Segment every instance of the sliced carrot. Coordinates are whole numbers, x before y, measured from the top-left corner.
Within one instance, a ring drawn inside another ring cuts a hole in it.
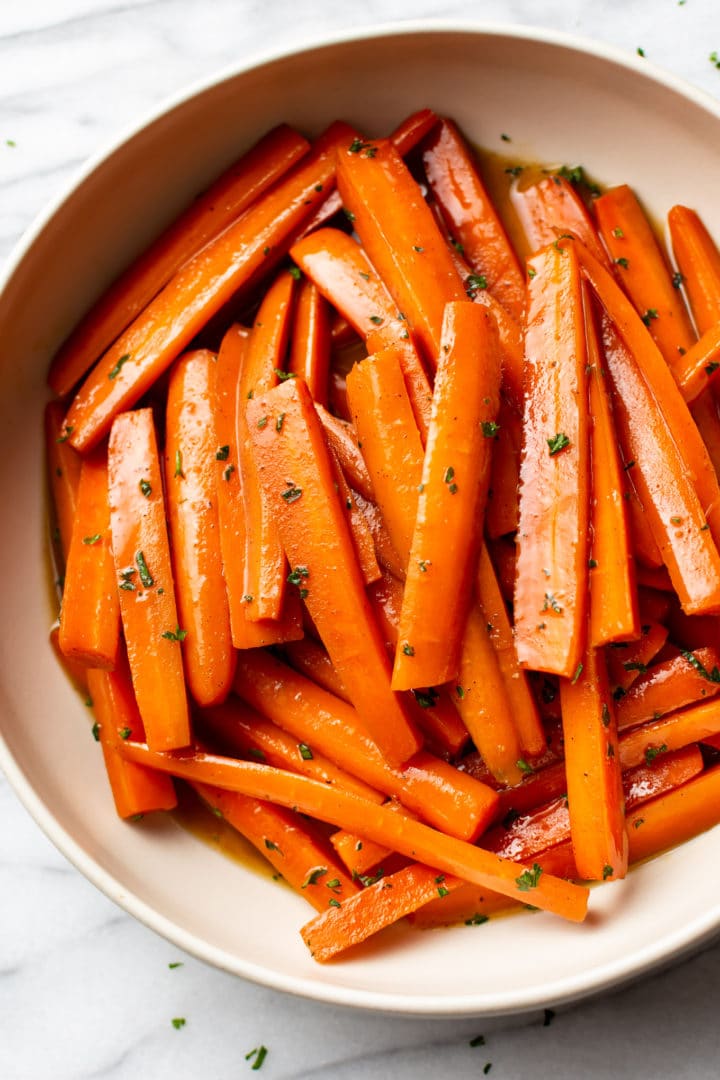
[[[318,140],[306,158],[242,216],[175,273],[168,283],[98,362],[82,386],[70,408],[65,424],[74,428],[69,442],[83,453],[107,433],[115,416],[122,410],[132,407],[199,331],[250,278],[260,272],[268,255],[280,253],[290,241],[293,233],[322,196],[316,190],[318,186],[326,188],[334,183],[335,149],[353,136],[345,124],[335,124]]]
[[[640,807],[627,817],[631,861],[635,862],[685,841],[709,829],[720,821],[720,768],[715,767],[679,787]]]
[[[380,139],[356,153],[347,148],[338,154],[338,188],[345,207],[353,216],[353,221],[367,254],[390,292],[400,312],[407,317],[409,332],[420,348],[424,361],[434,369],[438,357],[444,304],[449,301],[465,299],[465,291],[432,213],[425,203],[418,186],[391,143]]]
[[[357,504],[343,472],[337,456],[332,449],[328,447],[329,455],[332,461],[335,483],[352,537],[358,562],[366,585],[377,580],[383,575],[376,556],[373,535],[362,511]]]
[[[374,501],[374,492],[371,479],[358,444],[357,434],[351,424],[334,416],[316,401],[315,403],[316,411],[321,422],[328,444],[336,456],[349,484],[367,500]]]
[[[401,765],[419,748],[420,742],[390,686],[389,662],[364,587],[341,504],[334,486],[332,465],[307,385],[289,379],[281,386],[249,402],[247,419],[256,465],[266,501],[276,519],[285,552],[311,616],[342,681],[369,732],[392,764]]]
[[[119,590],[120,608],[134,690],[149,746],[164,749],[186,746],[190,743],[190,726],[181,651],[181,644],[185,634],[178,621],[165,514],[161,471],[151,409],[119,414],[114,422],[110,438],[108,456],[109,495],[113,553]]]
[[[394,658],[393,689],[408,689],[445,683],[458,675],[464,626],[473,600],[473,579],[479,553],[499,400],[501,364],[497,332],[491,317],[482,309],[466,301],[447,305],[443,325],[442,346],[435,385],[433,404],[400,621],[398,649]]]
[[[668,224],[673,251],[698,331],[702,335],[720,321],[720,251],[697,213],[686,207],[677,204],[668,213]]]
[[[328,379],[331,341],[328,305],[313,283],[305,278],[299,288],[292,332],[288,371],[306,380],[316,403],[326,405],[328,396]]]
[[[692,403],[690,408],[692,417],[698,428],[712,465],[717,475],[720,475],[720,407],[715,392],[715,387],[711,386],[700,394]]]
[[[591,647],[586,648],[581,667],[571,680],[561,679],[561,704],[572,843],[579,874],[584,880],[604,880],[624,877],[627,867],[627,843],[624,824],[624,808],[618,750],[617,725],[602,652]]]
[[[652,623],[642,625],[640,638],[636,642],[617,644],[606,649],[607,665],[611,688],[616,699],[620,698],[646,670],[648,666],[666,643],[668,636],[668,630],[662,624]]]
[[[503,226],[483,183],[471,151],[453,121],[444,118],[423,146],[423,165],[433,194],[438,203],[448,228],[462,249],[474,273],[484,280],[484,288],[502,304],[519,323],[524,319],[525,291],[524,275]]]
[[[353,498],[356,505],[363,515],[372,536],[378,562],[382,568],[400,580],[405,578],[405,565],[400,559],[393,545],[380,510],[374,502],[370,502],[357,492],[353,492]]]
[[[318,685],[343,700],[349,702],[346,691],[333,666],[329,656],[323,646],[306,636],[303,640],[287,644],[284,652],[291,665],[300,673],[305,675]]]
[[[634,553],[638,561],[644,568],[657,569],[663,567],[663,558],[660,550],[654,538],[647,515],[640,500],[629,472],[626,472],[627,481],[623,496],[626,502],[628,513],[628,518]],[[635,462],[630,457],[622,468],[629,471],[634,468]]]
[[[466,883],[446,897],[436,897],[409,916],[409,921],[416,929],[425,929],[462,924],[469,927],[482,925],[495,915],[521,909],[520,903],[485,888]],[[540,857],[540,861],[546,861],[547,857],[544,852]]]
[[[120,612],[110,529],[110,510],[108,500],[108,472],[106,446],[101,446],[82,461],[77,494],[76,512],[66,566],[60,622],[59,646],[63,654],[73,660],[95,667],[111,670],[115,665],[118,654],[120,623]]]
[[[720,368],[720,322],[705,332],[699,340],[688,347],[682,359],[681,371],[677,374],[685,402],[694,403],[707,390],[712,379],[714,388],[716,381],[715,374]]]
[[[624,696],[617,702],[616,711],[619,729],[623,730],[715,695],[720,689],[720,655],[714,648],[709,647],[687,652],[656,665],[640,676]]]
[[[81,460],[79,456],[67,442],[69,435],[63,424],[65,409],[60,401],[51,401],[46,407],[44,416],[46,463],[54,513],[57,524],[59,542],[63,559],[67,560],[76,512],[78,483],[79,485]]]
[[[498,429],[496,433],[491,465],[490,485],[486,513],[485,530],[487,537],[494,539],[516,532],[519,520],[519,480],[523,430],[521,415],[503,398],[500,403],[498,418]]]
[[[254,652],[240,657],[236,679],[236,692],[251,706],[302,742],[314,747],[341,767],[374,788],[399,799],[403,805],[416,812],[437,828],[465,839],[475,839],[493,818],[498,797],[489,788],[427,752],[418,753],[404,769],[395,769],[389,766],[363,728],[353,708],[265,653]]]
[[[101,354],[141,312],[184,263],[216,237],[251,205],[307,152],[309,145],[305,138],[284,123],[271,130],[227,170],[182,213],[120,276],[101,297],[80,322],[54,358],[47,380],[57,395],[67,395]]]
[[[581,241],[604,266],[609,267],[609,261],[600,240],[595,226],[582,200],[573,186],[565,177],[555,174],[529,186],[514,186],[511,192],[511,201],[525,232],[530,250],[535,251],[558,240],[562,234],[571,234]]]
[[[356,795],[331,788],[314,780],[267,766],[199,752],[188,754],[167,754],[151,751],[146,745],[131,742],[123,745],[123,755],[129,760],[150,765],[194,782],[205,783],[286,806],[391,847],[401,853],[436,867],[439,872],[454,875],[559,915],[571,921],[581,922],[586,916],[588,891],[536,868],[502,859],[469,843],[441,833],[420,822],[401,817]]]
[[[648,587],[641,586],[638,590],[639,611],[642,625],[652,622],[656,622],[669,625],[668,620],[671,608],[670,598],[664,593]]]
[[[528,262],[530,270],[526,356],[526,404],[521,475],[517,573],[515,591],[515,623],[518,658],[525,667],[572,677],[580,661],[584,645],[587,578],[587,547],[589,496],[589,468],[585,338],[578,262],[552,244]]]
[[[362,876],[369,876],[369,872],[375,868],[382,869],[382,863],[393,857],[393,853],[385,846],[370,842],[362,839],[355,834],[342,830],[338,830],[332,834],[330,841],[334,849],[354,878]],[[397,804],[389,801],[386,807],[394,809]]]
[[[703,704],[692,705],[682,710],[624,732],[619,742],[620,758],[623,769],[627,769],[645,762],[652,763],[659,755],[677,750],[696,742],[702,742],[720,733],[720,704],[712,700]]]

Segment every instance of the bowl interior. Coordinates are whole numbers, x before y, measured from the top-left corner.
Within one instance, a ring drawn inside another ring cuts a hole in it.
[[[285,119],[311,134],[339,115],[373,135],[389,131],[404,115],[425,105],[454,117],[476,144],[525,159],[582,165],[603,184],[630,182],[659,219],[675,201],[694,206],[720,236],[720,207],[716,195],[720,117],[701,97],[640,69],[639,65],[538,33],[426,29],[343,41],[270,61],[222,80],[181,101],[104,157],[38,227],[18,255],[0,300],[0,366],[4,390],[0,403],[0,488],[3,498],[0,556],[4,571],[0,644],[0,731],[4,740],[1,760],[24,801],[58,845],[96,883],[119,903],[180,945],[218,965],[276,987],[326,1000],[373,1008],[432,1014],[492,1014],[532,1008],[587,993],[646,969],[711,933],[720,919],[717,891],[707,869],[720,855],[720,835],[716,830],[634,871],[627,880],[594,891],[588,923],[572,927],[543,914],[500,919],[479,927],[417,933],[398,927],[348,960],[321,968],[311,960],[296,931],[309,915],[302,901],[241,865],[224,858],[170,821],[125,825],[115,818],[97,747],[90,736],[87,709],[68,684],[47,643],[54,612],[45,555],[46,523],[41,430],[45,372],[53,351],[93,297],[166,222],[229,161],[271,125]]]

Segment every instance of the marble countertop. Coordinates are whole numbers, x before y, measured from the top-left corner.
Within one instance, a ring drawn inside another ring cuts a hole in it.
[[[96,890],[52,847],[0,776],[0,1076],[7,1080],[237,1078],[251,1073],[245,1054],[262,1044],[269,1049],[261,1071],[266,1078],[431,1078],[441,1073],[462,1077],[614,1078],[717,1077],[720,1046],[716,1004],[720,981],[720,944],[632,988],[545,1017],[535,1015],[494,1021],[432,1021],[359,1014],[288,997],[228,976],[186,956],[130,918]],[[708,57],[720,47],[720,12],[716,0],[479,0],[473,5],[432,0],[355,0],[350,5],[324,0],[211,0],[0,0],[0,261],[46,202],[61,191],[79,165],[109,139],[184,85],[269,45],[289,45],[334,31],[391,19],[442,17],[537,25],[569,31],[636,51],[720,98],[720,72]],[[485,1045],[469,1045],[481,1033]]]

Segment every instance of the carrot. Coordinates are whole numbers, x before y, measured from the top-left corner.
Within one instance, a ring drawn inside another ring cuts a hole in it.
[[[490,485],[486,512],[485,531],[489,538],[494,539],[517,531],[519,518],[519,494],[520,462],[523,432],[521,415],[503,398],[500,402],[498,421],[491,464]]]
[[[315,400],[315,408],[322,425],[329,446],[336,456],[349,484],[367,500],[374,501],[374,492],[371,479],[358,444],[357,434],[351,424],[333,415]]]
[[[253,652],[239,658],[235,689],[237,694],[259,712],[301,741],[317,749],[336,764],[372,787],[398,799],[409,809],[418,813],[437,828],[465,839],[474,840],[494,816],[498,797],[489,788],[427,752],[418,753],[404,769],[394,769],[387,763],[363,728],[353,708],[265,653]]]
[[[664,646],[668,637],[668,631],[663,625],[651,622],[642,626],[640,638],[636,642],[618,644],[607,649],[606,656],[611,688],[617,701],[634,683]]]
[[[352,132],[345,124],[335,124],[319,139],[305,159],[241,217],[179,269],[160,292],[100,360],[81,387],[68,412],[66,424],[74,429],[69,442],[83,453],[107,433],[115,416],[122,410],[132,407],[216,312],[261,269],[268,254],[281,251],[302,221],[307,218],[321,196],[315,189],[333,184],[336,146],[352,137]]]
[[[576,862],[580,876],[586,880],[603,880],[624,877],[627,867],[627,843],[624,825],[624,811],[618,750],[617,725],[602,653],[591,646],[586,649],[581,666],[571,680],[561,679],[561,703],[571,835]]]
[[[408,566],[423,466],[423,448],[396,352],[390,349],[375,353],[353,367],[348,376],[348,398],[356,430],[378,505],[403,568]]]
[[[720,322],[720,252],[697,213],[686,207],[677,204],[668,213],[668,224],[673,252],[688,297],[690,308],[698,330],[701,335]]]
[[[715,678],[714,673],[719,671],[720,655],[713,647],[699,649],[694,652],[687,651],[650,668],[646,674],[642,674],[616,705],[616,711],[619,729],[623,730],[715,695],[720,689],[720,674]]]
[[[370,876],[368,872],[377,867],[379,873],[382,863],[393,857],[393,853],[384,846],[363,840],[355,834],[342,830],[337,830],[332,834],[330,841],[337,854],[354,878],[364,876]],[[389,809],[397,806],[390,800],[386,805]]]
[[[628,458],[623,467],[626,472],[626,485],[623,494],[628,510],[628,520],[634,553],[636,558],[643,567],[653,570],[663,567],[663,559],[660,549],[655,541],[650,525],[648,516],[643,507],[630,474],[635,464],[634,459]]]
[[[86,700],[90,700],[87,694],[87,669],[86,664],[66,658],[59,647],[59,624],[55,623],[48,634],[49,642],[57,660],[73,686],[78,692],[86,695]]]
[[[314,284],[306,279],[301,284],[299,289],[292,332],[288,371],[306,380],[316,403],[327,405],[328,389],[328,376],[331,344],[328,306]]]
[[[436,897],[411,914],[408,920],[415,929],[426,929],[463,924],[469,927],[480,926],[488,922],[492,916],[521,909],[521,904],[490,890],[466,883],[459,888],[454,890],[446,897]],[[539,858],[543,862],[547,862],[547,854],[543,852]]]
[[[391,143],[379,140],[356,153],[348,148],[338,154],[338,188],[345,207],[353,216],[355,228],[367,253],[400,310],[407,318],[410,336],[416,341],[426,363],[434,369],[438,357],[444,306],[446,302],[465,299],[465,291],[431,211],[424,202],[418,186]]]
[[[293,810],[275,806],[266,801],[223,790],[209,784],[193,783],[193,788],[212,810],[248,839],[298,894],[305,899],[318,911],[323,911],[333,902],[346,901],[357,892],[358,887],[337,860],[318,827],[305,819]]]
[[[74,522],[76,515],[77,495],[81,464],[79,456],[67,443],[68,434],[63,425],[64,407],[58,400],[47,403],[44,416],[45,444],[46,453],[45,458],[55,518],[57,524],[59,544],[63,558],[67,562]]]
[[[112,669],[117,661],[119,640],[120,614],[110,531],[110,512],[108,502],[108,473],[106,447],[100,447],[82,461],[77,492],[76,512],[66,566],[60,622],[59,647],[66,657],[93,667]]]
[[[392,684],[395,690],[446,683],[459,672],[463,631],[473,599],[473,578],[479,552],[499,400],[501,362],[496,328],[486,311],[466,301],[447,305],[443,324],[442,347],[435,384],[433,403],[399,629],[400,648],[396,651]]]
[[[720,768],[715,767],[706,771],[682,786],[637,809],[627,817],[631,861],[635,862],[685,841],[716,825],[720,819]]]
[[[305,675],[319,686],[336,696],[349,703],[349,699],[342,683],[337,674],[325,649],[308,637],[302,640],[287,644],[284,650],[285,655],[292,666],[301,674]]]
[[[443,119],[423,146],[423,163],[426,175],[445,222],[455,241],[461,245],[465,256],[475,274],[484,280],[484,288],[507,309],[516,321],[522,322],[524,317],[525,293],[524,275],[501,221],[484,186],[471,151],[452,120]]]
[[[405,578],[405,565],[400,559],[394,547],[380,511],[376,504],[367,500],[357,492],[352,492],[353,498],[356,505],[363,515],[372,536],[378,562],[382,568],[400,580]]]
[[[592,483],[590,565],[590,616],[589,639],[594,648],[610,643],[639,637],[639,619],[633,555],[625,500],[623,496],[624,482],[610,404],[605,386],[603,362],[589,297],[584,291],[587,354],[589,373],[590,442]]]
[[[371,584],[383,575],[376,556],[373,535],[362,511],[357,504],[343,472],[336,454],[328,446],[328,451],[332,464],[336,487],[352,537],[358,562],[365,584]]]
[[[113,553],[119,590],[120,608],[134,690],[149,745],[154,749],[170,749],[189,745],[190,729],[181,651],[185,631],[179,626],[172,573],[160,468],[151,409],[119,414],[113,424],[108,451],[108,481]]]
[[[265,498],[274,515],[291,569],[291,579],[298,587],[338,673],[369,732],[392,764],[400,765],[418,749],[420,742],[390,686],[389,662],[362,581],[349,532],[334,484],[331,462],[308,389],[304,383],[289,380],[278,388],[249,402],[247,417],[254,457]]]
[[[580,662],[585,632],[589,476],[584,327],[578,262],[554,244],[531,259],[526,344],[526,404],[521,475],[517,573],[515,591],[515,624],[518,659],[526,667],[572,677]]]
[[[535,251],[558,240],[562,234],[573,234],[604,266],[609,267],[609,261],[598,236],[595,226],[581,198],[565,177],[555,174],[527,187],[515,186],[511,192],[511,201],[526,235],[530,250]]]
[[[331,788],[314,780],[263,765],[203,753],[165,754],[151,750],[145,745],[131,742],[124,745],[122,754],[129,760],[150,765],[194,782],[206,783],[289,807],[388,846],[407,856],[436,867],[439,872],[454,875],[559,915],[571,921],[581,922],[586,916],[588,893],[586,889],[554,877],[538,868],[504,860],[465,841],[448,836],[422,823],[403,818],[354,794]]]
[[[670,625],[668,621],[671,609],[671,602],[669,597],[664,593],[648,587],[641,586],[638,590],[639,611],[642,624],[654,622]]]
[[[87,669],[87,684],[97,721],[92,732],[100,741],[107,775],[118,816],[124,819],[131,819],[149,812],[172,809],[178,804],[172,779],[165,774],[123,759],[116,746],[118,736],[122,739],[144,740],[145,734],[135,699],[126,657],[122,649],[116,669],[111,672],[91,668]]]
[[[707,391],[711,380],[714,389],[716,383],[715,374],[720,368],[720,322],[705,332],[699,340],[687,348],[682,360],[682,367],[679,373],[679,384],[685,401],[692,404]]]
[[[622,768],[627,769],[645,762],[650,763],[661,754],[672,752],[695,742],[702,742],[720,732],[720,705],[712,700],[702,704],[692,705],[680,711],[624,732],[619,743],[620,757]]]

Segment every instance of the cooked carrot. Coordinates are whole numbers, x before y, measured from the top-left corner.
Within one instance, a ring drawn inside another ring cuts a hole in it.
[[[316,411],[321,422],[328,444],[334,452],[351,487],[361,494],[367,500],[374,501],[374,492],[372,482],[359,447],[357,435],[351,424],[333,415],[315,400]]]
[[[354,224],[369,258],[377,270],[399,309],[407,319],[409,332],[420,348],[424,361],[434,369],[438,357],[444,306],[446,302],[465,299],[465,291],[432,213],[425,203],[418,186],[394,147],[385,140],[379,140],[357,152],[347,148],[338,154],[338,188],[345,207],[353,216]]]
[[[226,821],[246,837],[298,894],[305,899],[318,911],[323,912],[333,902],[346,901],[357,892],[358,887],[335,857],[320,829],[294,810],[276,806],[269,802],[201,783],[193,783],[193,788],[215,813]]]
[[[532,252],[556,241],[563,234],[573,234],[604,266],[609,267],[609,260],[601,243],[595,226],[582,200],[573,186],[565,177],[555,174],[529,186],[515,185],[511,192],[511,201],[527,237],[529,247]]]
[[[513,629],[487,549],[483,546],[480,555],[476,580],[477,600],[490,642],[495,652],[509,702],[513,721],[523,753],[535,758],[546,748],[546,739],[535,700],[529,685],[527,673],[519,666],[515,649]]]
[[[291,569],[291,580],[297,585],[339,675],[369,732],[392,764],[403,764],[421,744],[390,685],[389,661],[364,586],[334,481],[332,465],[307,385],[288,379],[283,385],[249,402],[247,415],[250,437],[261,486],[278,528]]]
[[[87,669],[87,684],[97,722],[92,731],[100,741],[106,770],[117,814],[127,820],[152,811],[173,809],[178,802],[172,780],[164,773],[124,760],[116,747],[118,739],[144,740],[145,735],[134,695],[126,657],[122,649],[116,669],[111,672],[91,668]]]
[[[110,529],[110,511],[108,499],[107,447],[101,446],[82,461],[77,494],[76,512],[66,566],[60,622],[59,647],[65,656],[93,667],[111,670],[115,665],[118,653],[120,622],[120,612]]]
[[[693,345],[694,335],[679,288],[674,286],[670,271],[657,241],[651,225],[631,188],[622,184],[604,193],[594,204],[599,229],[615,266],[618,277],[672,371],[678,377],[684,365],[684,353]]]
[[[607,649],[606,654],[608,673],[611,688],[616,699],[620,698],[646,670],[648,666],[666,643],[668,636],[668,631],[662,624],[652,623],[642,625],[640,638],[634,642],[618,644]]]
[[[474,273],[484,280],[483,287],[502,304],[519,323],[524,319],[525,280],[516,255],[479,174],[478,167],[470,149],[452,120],[443,119],[423,147],[423,163],[430,186],[449,230],[460,245]]]
[[[400,580],[405,578],[405,564],[400,559],[393,545],[380,510],[374,502],[370,502],[357,492],[352,492],[354,502],[365,518],[367,524],[372,536],[378,562],[382,568]]]
[[[352,537],[358,562],[366,585],[377,580],[383,575],[376,556],[373,535],[362,511],[357,504],[340,465],[338,458],[332,448],[328,446],[328,451],[332,464],[336,487]]]
[[[64,656],[59,646],[59,624],[55,623],[48,634],[50,644],[57,659],[74,688],[80,693],[87,695],[87,666],[83,663],[71,660]]]
[[[409,921],[416,929],[426,929],[463,924],[468,927],[484,925],[493,916],[497,914],[521,910],[521,904],[488,889],[466,883],[445,897],[436,897],[409,916]],[[547,854],[543,853],[539,858],[541,862],[547,862]]]
[[[385,846],[370,842],[362,839],[355,834],[339,829],[332,834],[330,841],[337,854],[353,877],[369,876],[369,872],[376,868],[385,870],[381,864],[393,857],[393,853]],[[395,809],[398,804],[389,801],[385,805],[390,809]]]
[[[713,696],[720,690],[720,655],[713,647],[699,649],[694,652],[687,651],[652,667],[638,678],[625,695],[617,702],[616,711],[619,730],[623,730]]]
[[[670,625],[668,621],[671,609],[671,600],[665,593],[641,585],[638,589],[638,599],[641,624],[645,625],[650,622],[655,622]],[[700,618],[700,622],[707,621],[713,617],[707,617],[704,619]]]
[[[464,626],[473,600],[473,579],[479,553],[499,400],[501,364],[497,331],[487,311],[467,301],[446,306],[433,404],[400,621],[398,649],[395,656],[392,684],[394,689],[408,689],[445,683],[458,675]]]
[[[692,705],[680,711],[624,732],[619,741],[620,758],[623,770],[645,762],[650,763],[661,754],[674,751],[693,743],[702,742],[720,733],[720,703],[712,700],[703,704]]]
[[[702,335],[720,321],[720,251],[697,213],[686,207],[677,204],[668,213],[668,223],[672,248],[698,331]]]
[[[409,559],[423,465],[423,448],[396,352],[389,349],[377,352],[353,367],[348,376],[348,398],[363,456],[371,478],[374,492],[393,545],[405,568]]]
[[[498,422],[491,464],[490,486],[486,514],[485,530],[488,537],[494,539],[517,531],[519,518],[519,484],[523,429],[521,415],[503,398],[500,403]]]
[[[692,403],[690,407],[691,414],[697,426],[711,462],[716,474],[720,476],[720,418],[719,405],[715,392],[715,387],[711,386],[700,394]]]
[[[578,873],[584,880],[604,880],[624,877],[627,867],[627,843],[624,824],[624,807],[618,750],[617,725],[602,652],[589,645],[584,654],[582,664],[571,680],[561,679],[561,703],[571,835]]]
[[[273,510],[262,491],[253,457],[252,437],[247,416],[247,404],[278,384],[278,372],[282,371],[290,333],[296,281],[290,273],[280,273],[265,294],[255,319],[248,343],[237,386],[237,404],[236,419],[239,456],[238,463],[246,526],[244,560],[245,569],[244,586],[245,616],[248,621],[278,620],[282,614],[286,591],[287,566]]]
[[[628,513],[628,520],[634,553],[639,563],[646,568],[657,569],[663,567],[663,557],[652,533],[648,517],[643,507],[632,480],[630,472],[634,467],[635,463],[632,458],[628,458],[623,467],[626,472],[626,485],[622,495],[626,502]]]
[[[389,766],[363,728],[354,709],[267,654],[259,651],[239,657],[235,689],[239,696],[259,712],[301,741],[317,749],[341,767],[376,789],[396,798],[436,827],[464,839],[474,840],[493,818],[498,797],[487,787],[425,751],[416,755],[404,769],[395,769]]]
[[[57,524],[59,544],[63,558],[66,562],[69,551],[74,521],[76,516],[77,493],[80,476],[81,458],[67,443],[68,434],[63,425],[65,409],[60,401],[51,401],[46,407],[44,417],[46,463],[54,513]]]
[[[529,261],[528,314],[526,341],[526,404],[521,475],[517,573],[515,591],[515,623],[518,658],[525,667],[572,677],[580,661],[584,645],[587,578],[587,544],[589,497],[589,468],[585,338],[578,262],[553,243]]]
[[[351,947],[357,945],[421,907],[431,899],[448,895],[463,884],[460,878],[440,873],[424,865],[414,863],[385,878],[384,877],[365,888],[339,907],[324,911],[302,927],[301,935],[313,958],[323,964]]]
[[[686,402],[693,403],[709,388],[711,378],[714,387],[716,383],[715,373],[720,369],[720,322],[705,332],[700,339],[687,349],[682,359],[681,370],[678,375],[680,387]]]
[[[425,444],[429,427],[432,404],[432,386],[415,347],[408,337],[402,337],[387,347],[393,351],[400,366],[410,402],[423,445]],[[367,353],[371,355],[384,350],[387,335],[383,336],[381,328],[371,331],[365,342]]]
[[[333,414],[347,422],[352,422],[352,417],[347,403],[346,394],[346,376],[344,372],[339,370],[334,367],[331,367],[329,378],[329,407]]]
[[[525,777],[522,783],[502,790],[498,792],[498,818],[505,821],[508,815],[522,814],[531,810],[540,805],[566,793],[567,785],[564,761],[559,761],[535,771],[530,771]]]
[[[123,754],[127,759],[158,768],[193,782],[206,783],[289,807],[388,846],[405,855],[436,867],[439,872],[454,875],[559,915],[571,921],[581,922],[586,916],[588,891],[535,868],[502,859],[473,845],[442,833],[422,823],[403,818],[354,794],[331,788],[314,780],[267,766],[204,753],[168,754],[152,751],[145,745],[131,742],[124,745]]]
[[[291,338],[288,371],[306,380],[316,403],[327,405],[328,387],[328,376],[331,344],[328,306],[313,283],[305,278],[299,287]]]
[[[293,233],[322,196],[317,187],[329,188],[334,180],[336,147],[352,138],[352,131],[345,124],[335,124],[318,140],[306,158],[234,223],[177,271],[162,290],[111,347],[88,376],[70,407],[65,423],[74,429],[69,442],[83,453],[107,433],[115,416],[122,410],[132,407],[214,314],[255,275],[260,272],[267,255],[280,252],[289,243]]]
[[[590,443],[592,500],[590,514],[591,521],[590,566],[590,613],[589,642],[595,648],[611,642],[637,638],[640,632],[633,552],[624,492],[624,475],[620,464],[618,447],[605,380],[602,356],[589,295],[584,291],[586,339],[589,376]]]
[[[284,652],[291,665],[300,673],[305,675],[318,685],[336,696],[349,703],[346,691],[333,666],[329,656],[323,646],[306,636],[303,640],[286,644]]]
[[[640,807],[628,816],[628,833],[630,845],[630,859],[635,862],[685,841],[716,825],[720,819],[720,768],[715,767],[679,787]]]
[[[113,553],[120,600],[120,608],[134,690],[149,746],[160,749],[172,749],[190,744],[190,727],[181,650],[185,633],[178,621],[163,497],[162,476],[151,409],[119,414],[113,424],[108,451],[108,481]]]
[[[51,388],[60,396],[66,395],[97,359],[141,312],[179,269],[237,218],[308,151],[309,145],[305,138],[284,123],[271,130],[203,192],[115,281],[83,318],[54,358],[48,378]]]
[[[638,584],[660,591],[665,591],[675,595],[675,593],[669,573],[664,566],[659,567],[655,569],[651,569],[645,566],[639,565],[636,570],[636,577]]]
[[[376,803],[384,802],[385,796],[337,766],[315,748],[297,740],[234,697],[225,704],[201,711],[198,718],[202,729],[210,733],[223,749],[237,755],[265,762],[275,767],[288,769],[314,778],[324,783],[338,785]]]

